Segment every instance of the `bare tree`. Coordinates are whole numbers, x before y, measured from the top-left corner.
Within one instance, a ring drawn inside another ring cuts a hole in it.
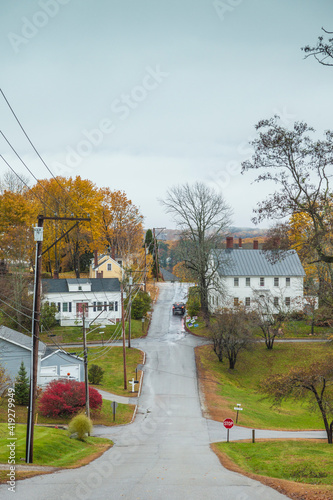
[[[10,191],[16,193],[20,193],[24,192],[29,184],[29,178],[21,174],[16,175],[15,173],[10,170],[7,170],[0,179],[0,196],[6,191]]]
[[[183,185],[172,187],[167,193],[166,199],[161,201],[167,212],[172,214],[178,226],[182,232],[179,247],[182,258],[187,268],[192,270],[198,282],[202,311],[207,319],[209,315],[208,294],[210,289],[215,289],[220,286],[216,278],[221,259],[221,252],[216,252],[216,258],[212,260],[211,257],[215,250],[222,248],[222,242],[224,233],[230,224],[231,210],[221,194],[201,183],[197,182],[192,186],[187,183]]]
[[[220,362],[222,362],[224,356],[229,360],[229,369],[234,369],[238,355],[241,350],[249,349],[254,344],[255,340],[253,333],[252,313],[248,312],[242,305],[234,309],[223,309],[215,315],[215,321],[211,328],[211,338],[213,342],[213,349],[217,356]]]
[[[315,131],[304,122],[296,122],[292,130],[285,129],[278,124],[279,117],[275,115],[272,119],[260,121],[255,127],[260,136],[250,143],[254,148],[253,158],[242,163],[242,173],[251,170],[262,170],[255,182],[273,181],[280,189],[258,204],[253,221],[257,223],[265,219],[284,220],[297,214],[305,214],[309,222],[309,228],[303,241],[303,246],[314,254],[313,262],[323,262],[329,265],[333,263],[333,240],[332,236],[333,218],[333,203],[332,192],[329,182],[332,176],[333,152],[333,132],[327,130],[324,140],[314,140],[308,135]],[[330,271],[333,279],[333,272],[332,267]],[[285,245],[287,240],[282,240]]]
[[[306,53],[305,58],[312,56],[321,64],[327,66],[333,66],[333,38],[328,38],[328,40],[324,40],[324,36],[319,36],[316,46],[311,46],[307,45],[301,49]],[[322,28],[326,35],[332,35],[333,33],[326,30]]]
[[[261,385],[261,390],[267,394],[273,401],[274,405],[279,405],[284,399],[291,398],[303,400],[308,398],[311,409],[318,408],[322,417],[327,435],[328,443],[332,445],[333,423],[333,359],[331,355],[324,359],[313,363],[309,366],[304,366],[297,368],[291,368],[287,373],[270,375]]]
[[[284,322],[288,316],[287,312],[283,309],[282,298],[278,296],[274,297],[271,293],[264,292],[266,293],[257,293],[255,298],[253,299],[254,323],[259,328],[259,333],[264,340],[266,346],[269,350],[273,349],[275,338],[282,335],[283,333],[282,327]]]

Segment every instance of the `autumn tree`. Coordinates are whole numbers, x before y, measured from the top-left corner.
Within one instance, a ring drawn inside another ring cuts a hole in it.
[[[229,365],[229,369],[234,369],[239,352],[250,348],[254,344],[255,340],[253,335],[252,314],[246,310],[244,306],[238,306],[237,308],[233,309],[224,308],[215,315],[215,321],[211,328],[211,339],[213,343],[213,349],[217,356],[220,362],[222,362],[224,357],[228,358]]]
[[[22,361],[19,369],[17,377],[15,379],[15,402],[19,405],[27,405],[29,402],[29,398],[30,380],[27,374],[27,372],[23,361]]]
[[[202,183],[197,182],[193,185],[185,184],[171,188],[162,202],[167,212],[173,215],[175,221],[181,232],[181,236],[179,244],[179,249],[186,267],[192,270],[199,287],[202,312],[207,320],[209,316],[208,291],[217,287],[216,276],[217,267],[221,264],[222,252],[216,252],[216,258],[212,260],[212,254],[221,247],[225,232],[230,223],[231,210],[220,193]]]
[[[127,255],[137,254],[142,246],[143,230],[142,222],[144,217],[140,214],[139,210],[127,196],[125,192],[117,190],[112,191],[110,188],[103,188],[98,191],[101,197],[101,210],[100,219],[97,223],[100,232],[99,237],[99,241],[104,248],[109,248],[109,252],[114,258],[116,255],[126,259]]]
[[[283,400],[290,398],[301,400],[308,400],[312,411],[316,408],[320,411],[324,424],[329,444],[332,444],[333,422],[333,359],[331,355],[325,358],[315,362],[308,366],[294,367],[285,373],[281,374],[270,374],[261,385],[261,390],[267,394],[272,400],[275,405],[280,405]]]

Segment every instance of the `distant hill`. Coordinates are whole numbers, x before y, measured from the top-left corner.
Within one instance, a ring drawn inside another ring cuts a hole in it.
[[[253,228],[232,226],[228,232],[228,235],[235,237],[244,239],[249,238],[265,238],[267,234],[268,229],[262,229],[254,227]],[[178,240],[180,235],[181,231],[176,229],[165,229],[163,232],[163,236],[161,235],[158,236],[158,239],[161,239],[165,241],[174,241]]]

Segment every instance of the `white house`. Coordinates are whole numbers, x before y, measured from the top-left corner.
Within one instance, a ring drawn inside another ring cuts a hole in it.
[[[240,238],[236,249],[232,237],[227,237],[227,249],[218,251],[213,258],[218,262],[217,272],[222,292],[215,290],[209,291],[209,304],[212,312],[224,307],[232,307],[242,303],[246,307],[253,308],[259,297],[268,299],[272,306],[271,312],[292,309],[303,309],[304,305],[303,288],[303,281],[305,273],[299,258],[295,250],[289,250],[282,259],[276,262],[270,262],[267,252],[259,251],[257,239],[254,242],[253,249],[244,249]]]
[[[121,320],[121,296],[119,279],[115,278],[82,278],[78,279],[46,279],[42,280],[42,292],[43,302],[54,303],[57,307],[58,311],[55,318],[59,321],[61,326],[74,326],[82,324],[83,309],[87,323],[93,322],[105,325],[109,324],[113,324]]]

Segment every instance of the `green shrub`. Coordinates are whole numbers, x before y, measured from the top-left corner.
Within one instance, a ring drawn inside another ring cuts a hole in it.
[[[92,384],[96,385],[100,384],[103,378],[105,372],[104,369],[99,366],[95,364],[92,364],[89,369],[88,376],[89,382]]]
[[[86,435],[89,435],[91,432],[93,427],[92,422],[85,414],[80,414],[76,416],[70,421],[68,428],[70,435],[76,434],[77,439],[83,441]]]

